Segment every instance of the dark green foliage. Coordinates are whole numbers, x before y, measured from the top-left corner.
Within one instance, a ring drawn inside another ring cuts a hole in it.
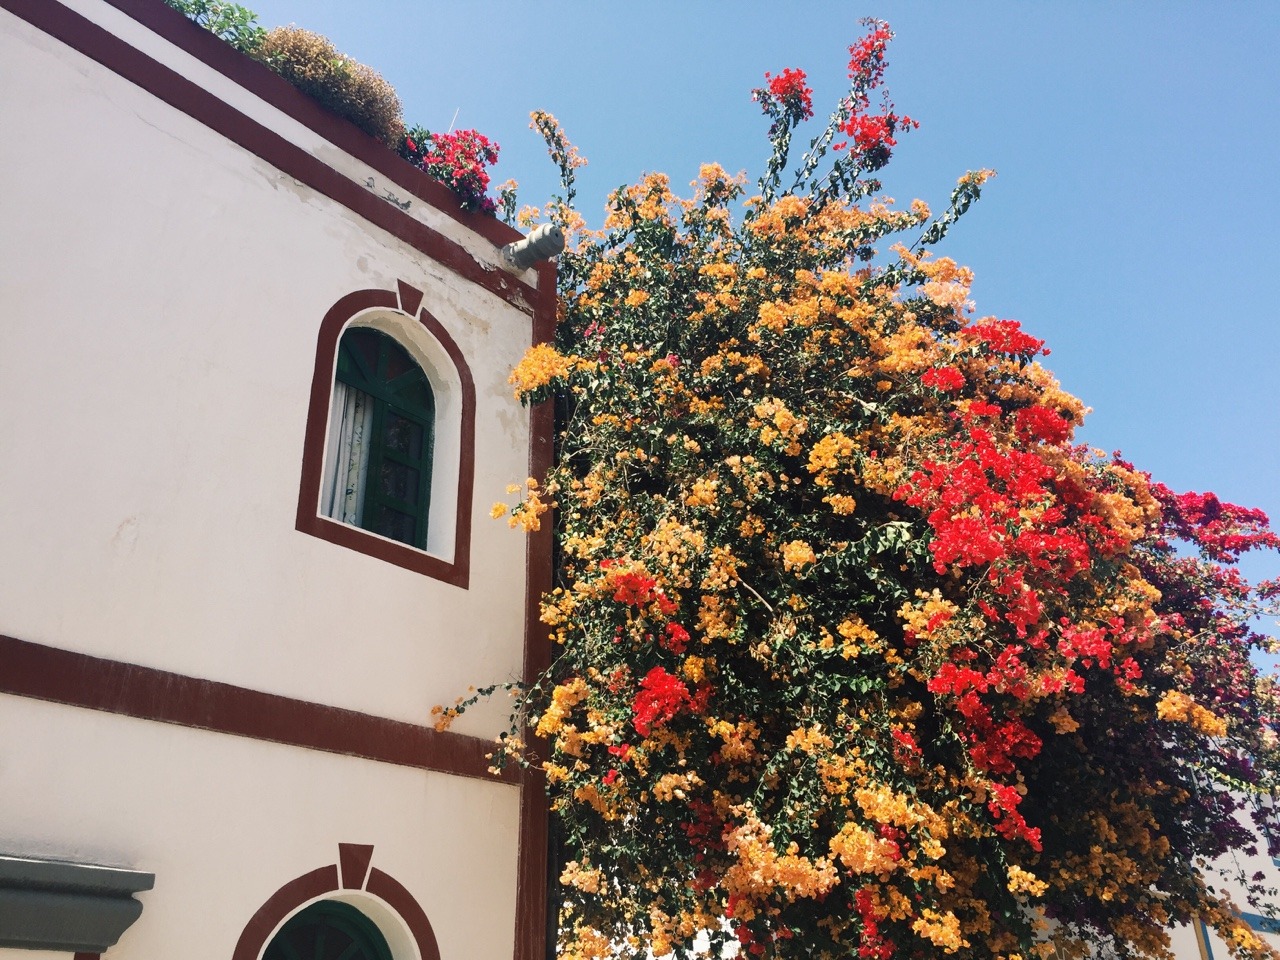
[[[240,5],[220,0],[164,0],[168,5],[182,13],[199,25],[209,30],[241,52],[251,54],[257,50],[268,32],[258,24],[258,14]]]

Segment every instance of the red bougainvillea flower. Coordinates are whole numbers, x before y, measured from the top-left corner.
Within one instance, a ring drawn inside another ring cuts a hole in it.
[[[431,176],[448,186],[458,197],[463,208],[489,213],[496,212],[496,203],[486,194],[490,181],[488,168],[498,161],[499,146],[475,130],[462,130],[445,133],[432,133],[415,127],[415,132],[421,134],[421,142],[406,134],[400,153]]]
[[[888,24],[882,21],[868,20],[864,23],[873,28],[867,34],[849,47],[850,58],[848,68],[850,78],[866,77],[867,87],[874,88],[882,82],[886,65],[885,52],[889,41],[894,37]]]
[[[1221,501],[1213,492],[1176,494],[1165,484],[1152,482],[1151,491],[1161,506],[1168,525],[1181,537],[1198,545],[1211,560],[1222,562],[1254,549],[1280,549],[1280,538],[1270,530],[1268,516],[1260,509],[1246,508]],[[1119,461],[1121,465],[1131,468],[1129,464]]]
[[[919,124],[909,117],[897,115],[887,108],[891,104],[886,104],[886,112],[876,115],[867,115],[855,112],[840,126],[839,130],[852,139],[854,151],[861,156],[861,164],[872,171],[886,165],[891,156],[891,150],[897,143],[896,134],[905,130],[918,128]],[[843,140],[836,148],[843,151],[848,142]]]
[[[850,118],[842,128],[843,132],[852,137],[857,149],[865,151],[881,143],[892,145],[892,137],[887,118],[882,116],[855,116]]]
[[[645,605],[653,601],[655,593],[656,580],[649,576],[634,572],[619,574],[614,581],[615,591],[612,598],[617,602],[638,607]]]
[[[1072,425],[1056,411],[1040,405],[1034,405],[1018,411],[1015,415],[1015,427],[1019,435],[1024,441],[1037,440],[1052,444],[1061,442],[1067,438]]]
[[[981,321],[973,326],[970,332],[995,352],[1018,356],[1031,357],[1043,350],[1045,341],[1031,336],[1023,332],[1020,323],[1015,320],[1000,320],[992,318]]]
[[[812,89],[806,84],[807,76],[802,69],[785,68],[781,74],[775,77],[766,71],[765,78],[768,82],[769,92],[787,109],[794,110],[803,120],[813,117],[812,98]]]
[[[661,725],[669,720],[690,703],[688,687],[680,680],[661,667],[654,667],[643,678],[633,701],[634,729],[642,736],[648,736],[655,725]]]
[[[938,368],[931,368],[922,375],[921,382],[926,386],[944,392],[952,392],[960,390],[966,383],[964,376],[956,367],[947,366]]]
[[[690,634],[685,628],[676,623],[667,623],[661,643],[663,647],[678,655],[683,654],[690,639]]]
[[[752,99],[759,103],[763,111],[772,121],[769,134],[772,138],[781,128],[789,128],[813,116],[812,99],[812,90],[807,84],[807,77],[803,69],[787,68],[778,76],[765,72],[766,87],[752,90]]]

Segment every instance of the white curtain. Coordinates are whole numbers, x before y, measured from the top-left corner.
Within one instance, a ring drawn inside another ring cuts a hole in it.
[[[325,466],[321,511],[330,518],[355,525],[361,525],[364,497],[366,488],[373,415],[373,400],[371,396],[340,381],[335,381],[332,400],[328,442],[328,461]]]

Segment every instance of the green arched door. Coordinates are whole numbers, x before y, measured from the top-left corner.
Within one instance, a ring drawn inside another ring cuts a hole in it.
[[[387,941],[376,925],[357,908],[339,901],[321,901],[303,910],[286,922],[267,947],[262,960],[393,960]]]

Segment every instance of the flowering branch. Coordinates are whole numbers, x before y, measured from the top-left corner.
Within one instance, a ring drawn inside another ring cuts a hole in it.
[[[416,125],[405,133],[398,150],[402,157],[448,187],[456,194],[463,209],[495,214],[498,206],[487,194],[490,178],[487,168],[498,162],[499,146],[475,130],[462,130],[446,133],[434,133]],[[515,200],[513,195],[504,203],[513,207]]]

